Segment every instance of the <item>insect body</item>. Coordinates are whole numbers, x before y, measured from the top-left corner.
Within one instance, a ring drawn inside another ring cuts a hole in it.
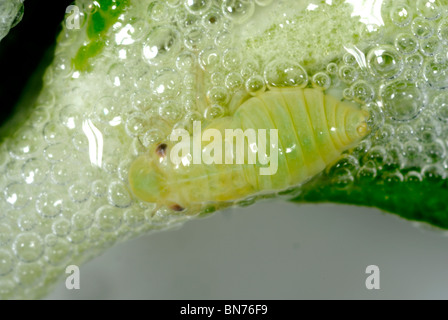
[[[192,164],[193,151],[187,154],[186,161],[176,164],[171,163],[168,153],[173,146],[170,142],[161,143],[147,153],[137,158],[130,167],[129,180],[134,194],[141,200],[169,206],[175,210],[180,211],[192,204],[210,201],[231,201],[241,199],[251,195],[263,192],[279,191],[305,182],[323,170],[338,159],[344,151],[354,147],[368,132],[366,121],[367,113],[351,102],[342,102],[331,95],[327,95],[318,89],[284,88],[273,91],[269,91],[244,101],[231,116],[211,121],[203,131],[212,128],[218,130],[224,138],[226,129],[255,129],[278,130],[278,142],[275,146],[275,150],[278,154],[278,167],[274,175],[260,175],[258,169],[264,166],[260,161],[260,155],[255,163],[233,164]],[[257,148],[248,148],[245,159],[250,158]],[[268,139],[268,145],[274,143]],[[227,148],[224,142],[223,150]],[[230,152],[234,157],[236,152]]]

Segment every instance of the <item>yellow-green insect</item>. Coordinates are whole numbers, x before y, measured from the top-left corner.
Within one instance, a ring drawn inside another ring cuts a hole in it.
[[[344,102],[318,89],[283,88],[264,92],[258,96],[243,100],[233,115],[211,121],[204,129],[218,129],[224,138],[226,129],[256,129],[278,129],[278,143],[275,147],[278,152],[278,169],[274,175],[259,175],[259,168],[264,166],[258,160],[253,164],[194,164],[190,161],[185,161],[179,164],[173,164],[168,155],[174,144],[170,141],[162,142],[132,162],[129,173],[129,181],[134,194],[141,200],[167,206],[178,211],[197,203],[239,200],[258,193],[280,191],[305,182],[336,161],[344,151],[354,147],[369,131],[366,122],[367,113],[351,102]],[[245,160],[249,157],[248,153],[257,151],[250,148],[245,155]],[[188,154],[186,158],[191,159],[192,155]]]

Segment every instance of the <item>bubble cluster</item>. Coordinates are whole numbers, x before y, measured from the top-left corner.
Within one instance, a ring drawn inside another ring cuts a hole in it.
[[[443,128],[448,122],[448,21],[446,5],[437,0],[407,1],[385,1],[381,11],[383,24],[353,14],[353,5],[346,1],[198,0],[145,0],[131,2],[105,32],[100,54],[89,58],[87,70],[78,70],[71,62],[81,43],[87,43],[88,20],[75,32],[64,27],[59,39],[54,62],[45,73],[43,90],[33,106],[33,111],[0,147],[0,169],[3,173],[0,203],[0,298],[37,296],[44,291],[36,289],[62,273],[68,262],[80,263],[105,249],[117,241],[133,237],[142,232],[169,227],[217,208],[206,203],[188,209],[187,214],[179,214],[170,209],[141,201],[132,194],[128,181],[129,167],[133,160],[168,138],[174,128],[184,128],[191,133],[193,120],[208,121],[231,115],[242,99],[287,87],[320,89],[344,101],[349,101],[367,111],[370,135],[322,173],[323,181],[329,181],[339,192],[352,190],[362,182],[388,181],[417,183],[426,179],[433,181],[446,178],[448,169],[447,134]],[[258,196],[240,200],[237,205],[248,205],[257,201]],[[89,15],[87,1],[79,0],[75,3]],[[303,186],[293,186],[289,195],[300,193]],[[0,16],[12,8],[2,3]],[[5,30],[0,23],[0,40]]]

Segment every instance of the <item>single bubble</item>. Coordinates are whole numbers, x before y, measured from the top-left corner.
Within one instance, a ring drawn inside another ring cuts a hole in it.
[[[406,182],[414,183],[418,183],[422,181],[422,177],[420,173],[415,171],[411,171],[407,173],[404,178]]]
[[[131,137],[137,137],[143,134],[145,129],[146,120],[144,115],[141,113],[133,113],[127,118],[126,122],[125,127],[127,134]]]
[[[433,26],[430,22],[423,18],[419,17],[416,17],[412,23],[412,31],[415,36],[420,39],[425,39],[429,38],[434,34],[434,30]]]
[[[448,88],[448,61],[437,61],[433,60],[427,62],[424,67],[423,75],[428,84],[432,87],[442,90]]]
[[[324,72],[318,72],[320,73],[316,73],[312,78],[312,81],[313,87],[318,88],[320,88],[324,90],[328,89],[331,85],[331,79],[329,75]]]
[[[108,199],[110,204],[116,207],[123,208],[129,207],[131,205],[132,201],[129,191],[123,183],[116,181],[118,182],[113,182],[109,185],[108,190]]]
[[[405,4],[400,4],[393,6],[390,11],[390,17],[393,23],[398,26],[400,27],[404,27],[408,25],[409,25],[412,20],[413,13],[411,8]]]
[[[446,175],[445,171],[442,166],[441,166],[437,164],[432,164],[426,166],[422,168],[421,174],[425,181],[433,182],[437,182],[442,180],[445,179]]]
[[[441,44],[439,39],[435,37],[432,37],[428,39],[421,40],[420,45],[420,51],[426,56],[433,56],[439,52],[442,48],[442,44]]]
[[[272,4],[274,0],[255,0],[255,3],[260,6],[267,6],[271,4],[271,2]]]
[[[233,70],[238,69],[241,63],[242,58],[240,50],[229,48],[231,49],[226,49],[223,54],[222,59],[223,66],[228,70]]]
[[[156,96],[163,99],[170,99],[176,97],[180,94],[181,90],[181,86],[179,82],[179,75],[175,70],[171,69],[161,69],[157,74],[151,83],[151,88]]]
[[[366,82],[362,80],[360,80],[353,84],[351,88],[353,95],[354,100],[359,103],[366,103],[372,101],[375,95],[374,89],[371,85]]]
[[[337,64],[335,63],[329,63],[326,68],[327,72],[331,75],[336,75],[338,72],[339,68]]]
[[[76,182],[69,187],[69,195],[72,201],[79,203],[81,203],[87,201],[90,195],[90,191],[88,187],[84,184],[80,182]]]
[[[357,61],[356,62],[356,58],[353,54],[349,53],[345,53],[343,57],[343,60],[346,65],[350,65],[352,66],[356,65]]]
[[[143,112],[148,110],[154,103],[152,100],[150,91],[144,89],[140,89],[140,90],[134,92],[131,96],[131,101],[133,108],[139,111]]]
[[[113,63],[109,68],[107,72],[107,77],[109,85],[113,87],[120,87],[120,86],[124,87],[129,86],[131,77],[127,68],[121,63]]]
[[[230,98],[228,91],[225,87],[212,87],[207,93],[207,98],[211,105],[212,104],[216,104],[225,105],[229,102]]]
[[[379,168],[383,166],[385,162],[387,156],[387,152],[383,146],[375,146],[370,149],[364,157],[364,163],[366,163],[369,161],[371,161]]]
[[[57,266],[62,264],[66,262],[67,260],[71,255],[72,251],[71,252],[71,247],[67,240],[58,238],[52,246],[48,246],[45,253],[45,257],[47,261],[50,265]]]
[[[226,77],[224,81],[226,87],[233,92],[241,88],[242,87],[244,82],[242,76],[238,73],[234,72],[230,72]]]
[[[358,71],[355,67],[351,66],[347,66],[343,65],[339,70],[339,76],[342,81],[347,84],[351,84],[357,80],[359,75]]]
[[[77,212],[72,216],[72,224],[74,229],[77,230],[83,230],[87,229],[92,225],[94,218],[93,214],[86,210],[82,210]]]
[[[212,30],[213,31],[220,29],[219,28],[222,24],[223,23],[222,14],[218,11],[213,10],[202,17],[202,24],[208,31]]]
[[[385,124],[376,132],[373,139],[376,144],[382,144],[386,143],[394,137],[395,131],[393,126],[389,124]]]
[[[185,0],[184,4],[186,8],[190,13],[199,15],[205,13],[211,6],[213,1],[211,0]]]
[[[361,167],[357,174],[357,179],[360,180],[366,181],[370,181],[374,180],[377,176],[377,169],[375,164],[373,161],[369,161],[362,167]]]
[[[11,240],[11,236],[13,233],[11,228],[9,225],[2,223],[4,224],[0,224],[0,246],[2,246],[8,244]]]
[[[63,200],[60,194],[53,191],[43,191],[38,197],[36,201],[36,210],[42,217],[47,218],[53,218],[60,214],[62,211],[63,204]]]
[[[250,77],[249,77],[246,82],[245,84],[245,88],[248,93],[254,96],[264,92],[266,89],[266,84],[264,78],[260,75],[254,75]]]
[[[161,118],[167,121],[172,122],[178,121],[182,116],[183,114],[183,110],[177,101],[171,100],[166,100],[161,103],[159,107],[159,114]]]
[[[207,120],[211,120],[221,118],[226,114],[226,109],[221,106],[217,104],[215,104],[206,108],[205,112],[204,113],[204,118]]]
[[[169,26],[158,26],[151,30],[146,38],[143,42],[143,58],[151,65],[160,65],[164,63],[170,59],[178,54],[181,48],[181,43],[179,34],[177,30]]]
[[[448,44],[448,19],[444,19],[446,18],[442,19],[438,27],[437,34],[439,38],[445,45]]]
[[[238,23],[242,23],[246,21],[251,18],[254,13],[255,9],[255,5],[253,0],[224,0],[222,3],[222,10],[225,16],[232,20],[233,22]]]
[[[66,105],[68,106],[63,107],[59,113],[59,119],[62,124],[63,125],[67,128],[71,130],[76,128],[80,126],[81,121],[79,113],[76,109],[76,106],[72,104]]]
[[[433,105],[436,111],[437,116],[440,120],[444,122],[448,122],[448,93],[444,92],[434,98],[433,103]]]
[[[396,37],[395,42],[395,46],[398,51],[404,54],[409,55],[414,53],[418,51],[419,44],[417,40],[413,35],[406,33],[401,33]]]
[[[55,235],[61,237],[67,236],[71,229],[71,225],[70,221],[64,218],[61,218],[57,220],[52,224],[52,230],[54,234]]]
[[[29,194],[28,195],[29,190],[27,190],[24,184],[18,183],[13,183],[6,187],[4,191],[5,200],[14,208],[23,208],[27,206],[28,205],[31,198]]]
[[[219,66],[220,62],[220,55],[217,49],[212,47],[204,49],[200,52],[199,57],[199,63],[203,70],[206,71],[210,72],[217,68]]]
[[[203,45],[207,39],[206,35],[204,32],[204,30],[198,27],[194,27],[190,29],[189,29],[184,36],[184,43],[187,48],[193,51],[198,51],[198,50],[202,49]]]
[[[403,62],[401,57],[397,51],[393,47],[389,46],[378,46],[370,51],[367,56],[368,67],[372,75],[386,79],[394,79],[402,72],[403,68]]]
[[[35,215],[33,212],[33,214],[29,214],[25,213],[20,216],[18,220],[18,225],[21,231],[28,231],[33,230],[36,225],[38,219]],[[1,244],[1,238],[0,240],[0,246]]]
[[[94,112],[96,116],[100,122],[105,123],[112,125],[115,125],[121,121],[121,109],[116,98],[109,96],[104,96],[98,100],[95,104],[94,108]]]
[[[157,21],[162,21],[166,20],[169,16],[169,11],[166,6],[165,7],[164,1],[154,1],[149,4],[148,11],[149,16],[152,20]]]
[[[176,66],[179,71],[188,71],[186,72],[193,70],[196,66],[196,62],[197,64],[196,58],[194,54],[190,52],[182,52],[176,59]]]
[[[109,232],[114,231],[121,226],[122,219],[122,215],[121,210],[110,206],[103,206],[96,211],[96,222],[99,228],[104,231]]]
[[[410,83],[400,80],[384,86],[381,89],[380,95],[382,99],[386,113],[393,119],[397,121],[408,121],[417,117],[423,109],[425,105],[425,97],[420,88],[414,83]]]
[[[169,7],[174,8],[178,7],[180,5],[181,1],[182,0],[164,0]]]
[[[13,250],[16,255],[21,261],[26,262],[33,262],[40,258],[44,252],[44,244],[42,238],[38,234],[34,233],[21,233],[15,238],[13,245]]]
[[[425,18],[429,20],[434,20],[438,19],[441,15],[442,12],[440,2],[437,0],[417,0],[416,5],[418,14]]]
[[[402,141],[408,140],[409,138],[413,136],[415,132],[412,126],[405,124],[403,124],[398,127],[396,131],[396,136]]]
[[[13,134],[12,139],[8,140],[7,148],[11,156],[17,159],[24,159],[37,152],[39,143],[39,137],[33,129],[29,127],[23,126],[17,131]]]
[[[264,71],[264,77],[269,88],[270,87],[295,87],[304,88],[308,83],[308,77],[307,73],[304,68],[300,65],[291,61],[285,60],[274,60],[267,65]]]
[[[353,94],[354,94],[351,88],[345,88],[342,93],[343,94],[343,98],[350,101],[351,100],[353,100]]]
[[[14,260],[12,254],[8,251],[4,250],[0,250],[0,276],[4,276],[8,274],[13,270],[14,264]]]
[[[54,164],[53,165],[51,169],[51,177],[54,183],[61,185],[65,185],[77,177],[78,171],[78,166],[74,161],[70,161],[64,162],[66,161],[62,162],[58,162]]]
[[[443,142],[439,139],[436,140],[431,142],[425,145],[424,146],[424,151],[425,155],[426,155],[431,163],[436,163],[441,161],[445,158],[446,154],[446,148]]]
[[[145,222],[145,216],[141,209],[132,208],[125,211],[124,215],[125,221],[128,226],[132,228],[136,228],[142,226]]]

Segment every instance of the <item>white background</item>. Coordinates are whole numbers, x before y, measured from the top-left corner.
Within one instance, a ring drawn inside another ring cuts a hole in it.
[[[448,299],[448,238],[443,231],[420,226],[375,209],[336,205],[299,205],[278,200],[258,203],[248,208],[238,208],[216,213],[208,218],[189,222],[180,229],[150,234],[115,246],[102,255],[81,267],[81,290],[68,291],[62,281],[48,298],[53,299],[309,299],[400,299],[415,298]],[[379,265],[381,290],[368,291],[365,286],[367,265]]]

